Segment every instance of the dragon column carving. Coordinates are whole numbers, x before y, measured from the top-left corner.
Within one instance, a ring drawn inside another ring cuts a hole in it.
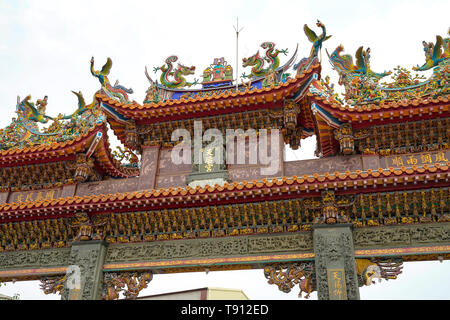
[[[41,280],[40,289],[44,291],[44,294],[48,295],[49,294],[59,294],[61,295],[64,285],[66,279],[66,275],[59,275],[57,276],[43,277]]]

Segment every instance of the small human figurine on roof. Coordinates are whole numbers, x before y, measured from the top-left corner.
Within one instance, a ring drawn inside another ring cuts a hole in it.
[[[223,57],[219,58],[215,58],[213,64],[204,69],[203,75],[203,79],[202,83],[230,81],[233,79],[233,69],[227,62]]]

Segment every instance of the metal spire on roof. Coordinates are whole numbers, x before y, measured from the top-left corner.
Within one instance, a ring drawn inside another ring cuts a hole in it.
[[[238,49],[238,41],[239,33],[242,31],[243,27],[240,29],[239,30],[238,18],[237,16],[237,23],[235,27],[234,25],[234,28],[236,32],[236,78],[235,82],[236,86],[236,91],[238,91],[238,74],[239,76],[238,68],[239,64]]]

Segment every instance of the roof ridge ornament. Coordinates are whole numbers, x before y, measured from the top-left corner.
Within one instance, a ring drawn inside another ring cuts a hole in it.
[[[345,96],[346,102],[352,105],[364,102],[374,103],[383,100],[385,96],[379,83],[380,79],[392,73],[392,71],[386,71],[382,73],[377,73],[371,70],[370,65],[370,48],[364,50],[362,45],[358,48],[355,54],[356,64],[353,61],[353,57],[349,54],[341,55],[341,53],[344,49],[343,45],[339,45],[332,53],[331,55],[326,51],[333,69],[337,71],[339,75],[339,84],[344,86],[346,91]]]
[[[316,25],[322,29],[322,34],[319,36],[305,24],[303,28],[304,32],[308,38],[313,44],[308,58],[304,58],[298,63],[294,65],[294,70],[297,70],[297,76],[303,73],[303,71],[308,69],[312,65],[314,61],[318,60],[318,55],[322,47],[323,42],[327,40],[333,36],[330,35],[326,36],[326,28],[324,24],[318,20],[317,21]]]
[[[5,128],[0,130],[0,150],[5,150],[17,148],[22,148],[44,144],[48,145],[57,142],[63,142],[74,138],[84,134],[93,127],[103,122],[105,118],[98,108],[93,104],[86,106],[82,93],[71,91],[78,97],[78,109],[72,114],[67,116],[60,114],[55,118],[45,115],[46,107],[48,103],[48,97],[46,96],[42,99],[38,99],[36,103],[30,102],[31,95],[28,95],[21,101],[19,96],[16,108],[17,118],[13,118],[11,124]],[[45,124],[50,120],[54,121],[48,127],[40,129],[37,123],[41,123]]]
[[[439,34],[436,37],[436,43],[431,42],[421,41],[424,47],[425,57],[426,63],[419,67],[418,65],[412,68],[415,71],[424,71],[428,70],[437,66],[442,62],[450,58],[450,38],[442,38]],[[450,36],[450,28],[448,33]]]
[[[179,63],[175,69],[173,63],[179,60],[177,55],[173,55],[166,58],[165,62],[166,64],[159,67],[152,68],[155,73],[159,70],[163,71],[162,72],[160,79],[162,85],[168,88],[175,88],[190,87],[194,85],[198,84],[198,79],[194,78],[194,82],[187,82],[184,76],[190,75],[194,74],[195,70],[195,66],[188,67]],[[173,77],[173,80],[169,79],[169,77]]]
[[[394,73],[391,77],[393,82],[387,82],[379,83],[380,79],[393,73],[389,70],[382,73],[377,73],[371,70],[370,65],[370,48],[364,50],[362,45],[355,53],[356,61],[355,65],[352,56],[348,54],[340,55],[344,48],[341,44],[335,49],[331,55],[327,52],[330,62],[333,67],[339,74],[339,84],[345,86],[345,102],[351,105],[358,105],[376,103],[382,103],[386,101],[396,101],[412,99],[428,96],[436,97],[448,93],[450,89],[450,38],[443,38],[437,35],[435,44],[423,41],[426,59],[425,65],[413,67],[413,70],[420,71],[424,71],[433,68],[433,73],[428,80],[421,82],[418,80],[425,80],[425,77],[417,75],[413,76],[410,71],[399,66],[394,69]]]
[[[108,76],[112,67],[112,60],[108,57],[106,62],[103,66],[101,70],[97,71],[94,70],[94,57],[92,57],[90,62],[90,66],[91,74],[98,79],[101,85],[101,91],[110,97],[123,103],[131,103],[128,98],[128,94],[132,94],[133,92],[132,88],[127,88],[119,84],[117,79],[114,86],[111,85]]]
[[[250,74],[242,73],[242,78],[252,78],[265,76],[270,71],[276,71],[280,64],[280,60],[278,56],[279,53],[284,53],[282,54],[287,55],[288,49],[279,50],[275,48],[275,43],[266,41],[261,44],[261,48],[266,50],[264,56],[260,56],[259,51],[255,54],[242,60],[243,61],[242,65],[245,69],[245,67],[252,67]],[[270,63],[268,67],[264,68],[266,62]]]
[[[213,63],[203,71],[203,78],[202,82],[203,88],[214,87],[226,85],[231,85],[233,80],[233,70],[232,66],[228,64],[224,57],[219,58],[215,58]]]
[[[316,26],[322,29],[322,34],[319,36],[305,24],[303,29],[310,42],[314,43],[313,44],[310,54],[309,58],[311,59],[318,56],[318,54],[322,47],[322,43],[332,37],[331,35],[326,36],[326,28],[324,24],[318,20],[317,21]]]

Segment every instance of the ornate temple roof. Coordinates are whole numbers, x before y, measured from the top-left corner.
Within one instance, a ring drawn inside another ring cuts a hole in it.
[[[281,107],[285,99],[294,96],[320,73],[320,64],[316,63],[310,65],[306,70],[292,78],[268,87],[259,88],[255,87],[246,88],[241,91],[230,90],[230,92],[220,92],[206,96],[182,98],[174,100],[168,100],[155,103],[145,103],[141,105],[136,102],[126,103],[121,102],[109,97],[102,93],[97,94],[96,97],[103,108],[107,109],[108,121],[111,128],[122,143],[128,147],[133,147],[127,144],[126,135],[126,129],[130,122],[132,122],[137,125],[166,122],[172,122],[187,119],[197,119],[212,116],[238,113],[264,109],[275,109]],[[120,114],[120,117],[115,115]]]
[[[376,190],[378,186],[382,186],[386,190],[391,189],[397,185],[402,185],[402,190],[417,189],[417,182],[427,183],[431,186],[447,185],[449,166],[448,162],[440,163],[407,166],[383,168],[376,170],[372,169],[297,176],[226,183],[222,186],[218,185],[192,188],[188,186],[184,187],[146,190],[111,194],[98,194],[82,196],[75,196],[53,199],[15,203],[0,204],[0,222],[19,221],[25,218],[37,219],[39,215],[44,215],[48,218],[71,216],[79,209],[90,213],[120,212],[177,208],[197,206],[264,201],[272,199],[283,199],[298,198],[301,193],[303,197],[314,197],[324,190],[332,189],[350,193],[353,188],[364,188],[366,193]]]
[[[284,129],[285,141],[295,148],[300,144],[297,140],[316,134],[318,143],[318,155],[324,157],[339,154],[340,138],[347,135],[338,132],[350,124],[350,131],[388,124],[403,123],[448,117],[449,108],[450,68],[450,38],[437,38],[436,44],[424,42],[426,64],[412,68],[417,72],[434,69],[429,80],[400,67],[379,74],[370,69],[370,49],[359,48],[355,55],[355,64],[351,55],[342,55],[343,45],[337,48],[328,56],[333,68],[339,73],[339,82],[346,90],[342,98],[334,92],[334,87],[327,78],[321,79],[321,64],[318,59],[318,54],[323,44],[329,37],[323,24],[317,22],[323,33],[319,37],[306,26],[304,30],[312,45],[311,54],[296,63],[297,49],[283,65],[279,56],[287,53],[287,49],[277,50],[273,42],[263,42],[260,47],[266,51],[243,59],[243,67],[251,68],[250,73],[241,76],[248,81],[236,85],[232,67],[222,58],[218,58],[203,71],[201,83],[197,79],[190,83],[187,78],[195,74],[195,67],[188,67],[179,63],[176,67],[177,56],[167,57],[164,65],[154,68],[155,73],[161,71],[160,82],[154,80],[145,72],[150,84],[143,105],[130,100],[129,95],[134,91],[117,83],[112,85],[108,78],[112,65],[110,58],[99,72],[94,67],[94,58],[91,59],[91,74],[99,80],[101,87],[91,104],[86,105],[81,93],[75,93],[78,98],[78,110],[70,116],[60,116],[53,118],[45,114],[46,98],[33,104],[28,96],[17,104],[18,119],[0,132],[2,139],[0,146],[0,165],[4,167],[58,161],[86,152],[95,156],[97,168],[105,175],[122,178],[137,175],[137,167],[124,166],[115,158],[109,147],[106,131],[106,121],[117,137],[127,148],[140,151],[143,143],[138,137],[143,131],[162,136],[180,124],[187,128],[191,119],[214,118],[211,123],[216,123],[218,117],[231,115],[252,124],[255,117],[279,119],[273,121],[269,127]],[[295,130],[288,133],[283,117],[289,107],[295,115]],[[117,159],[137,158],[126,148]],[[381,79],[391,75],[393,80],[389,83],[380,83]],[[54,122],[41,132],[37,124],[44,124]],[[354,139],[363,139],[368,134],[362,131]],[[250,111],[266,110],[266,113],[253,113],[248,117]],[[193,88],[198,84],[202,84],[202,88]],[[153,141],[161,143],[164,139]],[[293,108],[292,103],[299,107]]]
[[[198,117],[198,114],[205,116],[219,112],[235,112],[236,107],[247,107],[253,105],[263,105],[267,108],[266,104],[274,102],[281,102],[284,98],[289,97],[305,84],[315,72],[320,72],[320,64],[315,64],[303,73],[295,77],[284,82],[271,87],[259,88],[252,88],[237,92],[225,92],[211,95],[205,97],[183,98],[155,103],[145,103],[141,105],[136,102],[126,103],[122,103],[107,96],[101,93],[97,94],[96,97],[100,101],[119,112],[124,116],[137,121],[147,121],[176,120],[183,118]]]
[[[107,133],[106,119],[102,112],[95,108],[86,107],[81,94],[79,98],[83,105],[72,116],[64,116],[60,115],[55,119],[45,115],[37,113],[33,103],[28,101],[31,97],[27,97],[18,103],[17,110],[18,117],[7,128],[0,130],[1,141],[0,160],[0,167],[4,168],[62,161],[75,161],[80,154],[96,159],[94,165],[98,171],[109,176],[121,178],[136,176],[138,172],[137,168],[125,167],[115,159],[110,149]],[[50,118],[54,122],[42,131],[38,127],[36,122],[46,123]],[[39,122],[35,118],[36,114],[41,117]]]

